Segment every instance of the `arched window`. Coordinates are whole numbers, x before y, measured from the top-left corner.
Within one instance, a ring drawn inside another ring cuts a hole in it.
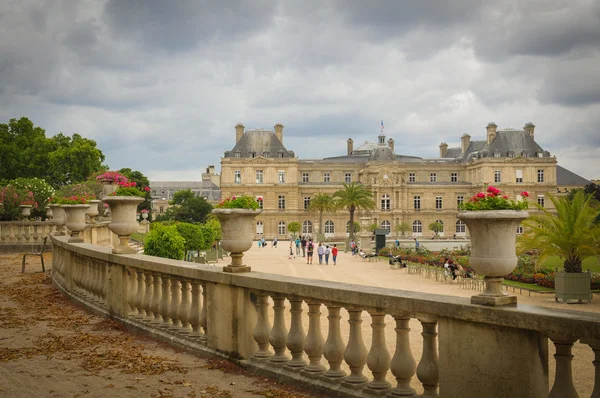
[[[466,225],[464,221],[460,220],[459,219],[456,223],[456,233],[466,233]]]
[[[390,196],[387,194],[383,194],[381,197],[381,210],[390,210],[391,208],[391,203]]]
[[[262,221],[258,221],[256,224],[256,234],[261,235],[264,233],[264,225]]]
[[[391,225],[389,221],[385,220],[381,223],[381,228],[387,230],[388,232],[388,234],[391,230]]]
[[[329,220],[325,222],[324,234],[334,234],[335,231],[334,224],[332,221]]]
[[[412,225],[412,229],[413,233],[422,233],[422,224],[419,220],[415,220]]]
[[[304,235],[313,233],[312,229],[312,222],[310,221],[304,221],[302,225],[302,234]]]
[[[286,223],[284,221],[280,221],[278,224],[278,234],[281,235],[285,235],[286,233]]]
[[[444,231],[444,225],[442,220],[437,220],[434,222],[441,224],[442,228],[441,227],[441,231],[439,231],[439,233],[443,233]]]

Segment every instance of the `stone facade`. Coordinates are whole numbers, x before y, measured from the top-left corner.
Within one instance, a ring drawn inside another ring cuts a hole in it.
[[[521,130],[507,129],[498,131],[494,122],[486,127],[487,135],[483,141],[471,141],[471,135],[463,135],[460,148],[449,148],[445,142],[440,145],[440,158],[429,159],[396,154],[394,150],[394,140],[380,135],[377,142],[368,142],[354,149],[354,140],[348,139],[346,155],[315,160],[301,160],[283,146],[283,125],[275,125],[276,132],[265,130],[244,131],[244,125],[236,125],[236,144],[233,150],[226,152],[221,162],[221,192],[223,198],[244,194],[263,199],[263,213],[256,219],[255,236],[270,239],[276,236],[280,239],[288,237],[287,224],[296,221],[303,225],[302,235],[315,235],[318,231],[318,215],[306,210],[308,201],[319,193],[332,194],[343,187],[344,182],[360,182],[371,190],[377,207],[366,215],[375,223],[392,232],[397,224],[408,223],[414,236],[433,236],[428,226],[439,219],[444,225],[442,236],[466,236],[467,230],[463,223],[457,219],[457,203],[486,188],[488,184],[496,186],[513,199],[518,199],[522,190],[530,193],[530,203],[540,202],[547,206],[551,204],[546,195],[557,191],[557,160],[534,141],[534,126],[529,123]],[[323,215],[323,232],[329,238],[345,238],[347,234],[348,211]]]

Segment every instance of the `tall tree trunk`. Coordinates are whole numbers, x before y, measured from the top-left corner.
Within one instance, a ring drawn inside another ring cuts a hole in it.
[[[322,222],[323,216],[323,210],[320,210],[319,223],[319,235],[322,234],[323,234],[323,220]]]
[[[354,239],[354,214],[355,210],[354,206],[351,206],[349,210],[350,214],[350,218],[349,223],[350,223],[349,228],[349,233],[350,231],[349,237],[352,242]]]
[[[564,268],[565,272],[570,273],[575,273],[582,272],[582,262],[579,258],[576,258],[572,259],[566,259],[564,262]]]

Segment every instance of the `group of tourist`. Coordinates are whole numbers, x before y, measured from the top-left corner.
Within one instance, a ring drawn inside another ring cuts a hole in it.
[[[447,277],[452,276],[453,281],[454,279],[455,281],[458,276],[457,270],[458,271],[464,271],[466,277],[469,278],[473,278],[474,276],[463,268],[459,263],[455,263],[452,259],[446,258],[445,261],[444,268],[445,276]]]

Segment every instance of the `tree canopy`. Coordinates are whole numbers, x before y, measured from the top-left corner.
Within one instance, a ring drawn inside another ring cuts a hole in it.
[[[174,206],[167,210],[167,217],[172,220],[193,223],[204,223],[212,210],[213,206],[204,199],[204,198],[196,196],[190,189],[186,190],[182,190],[175,193],[170,203]]]
[[[102,163],[105,159],[104,155],[96,146],[96,142],[75,133],[71,138],[60,133],[47,139],[45,130],[35,126],[26,116],[19,119],[10,119],[9,123],[0,125],[0,183],[5,184],[9,181],[20,177],[25,178],[32,178],[36,177],[44,180],[53,187],[57,188],[66,184],[82,182],[93,173],[105,167]]]
[[[347,209],[350,214],[350,224],[353,225],[355,212],[358,209],[372,210],[375,206],[375,202],[372,198],[372,193],[362,185],[353,182],[348,184],[346,183],[343,184],[343,189],[336,191],[333,195],[335,202],[335,207],[341,209]],[[350,228],[350,234],[349,239],[354,240],[354,230]]]
[[[319,212],[319,233],[322,233],[323,225],[323,213],[333,211],[335,207],[334,206],[334,202],[332,197],[328,195],[323,193],[319,193],[314,197],[310,200],[308,210],[314,212]]]
[[[135,182],[139,188],[149,187],[150,185],[149,179],[140,171],[133,170],[130,168],[123,168],[117,171],[126,177],[131,182]],[[152,198],[150,192],[146,192],[144,197],[145,201],[138,205],[137,211],[139,212],[145,210],[151,211],[152,205]]]

